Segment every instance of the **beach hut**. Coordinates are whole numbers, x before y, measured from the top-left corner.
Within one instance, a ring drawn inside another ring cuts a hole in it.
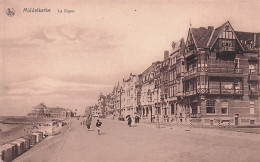
[[[52,135],[54,131],[54,126],[50,124],[44,128],[45,131],[45,135]]]
[[[29,139],[24,138],[20,138],[16,140],[24,142],[24,152],[28,150],[29,150],[30,146],[30,143]]]
[[[1,145],[0,150],[0,161],[3,161],[4,155],[4,149]]]
[[[37,131],[38,134],[39,132],[39,141],[42,141],[43,139],[43,132],[41,131]]]
[[[32,133],[32,136],[33,134],[36,138],[36,143],[40,142],[39,141],[39,137],[38,133]]]
[[[29,139],[30,143],[30,147],[34,146],[36,143],[36,136],[32,134],[29,134],[24,137],[25,138]]]
[[[15,141],[9,142],[13,145],[15,145],[15,155],[13,156],[20,156],[24,151],[25,153],[26,148],[25,150],[25,145],[24,141],[17,140],[13,140]]]
[[[2,160],[5,162],[11,162],[9,161],[13,160],[13,158],[14,146],[10,144],[6,144],[2,145],[0,149],[2,156]]]

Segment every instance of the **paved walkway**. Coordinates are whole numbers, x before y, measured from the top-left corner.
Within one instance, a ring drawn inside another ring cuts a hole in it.
[[[255,134],[248,134],[236,132],[230,132],[211,129],[205,129],[182,127],[174,127],[171,130],[169,127],[157,128],[152,124],[141,123],[135,127],[128,127],[126,121],[119,121],[115,120],[101,119],[103,123],[101,131],[103,133],[99,136],[92,122],[92,131],[83,130],[79,120],[73,120],[71,129],[66,129],[60,134],[43,141],[14,161],[24,161],[28,162],[41,161],[70,162],[70,161],[85,162],[108,162],[112,161],[125,162],[130,162],[135,161],[140,162],[181,161],[260,161],[260,136]]]

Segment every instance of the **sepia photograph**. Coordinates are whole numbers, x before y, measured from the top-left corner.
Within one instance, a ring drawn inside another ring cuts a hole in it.
[[[108,0],[0,0],[0,162],[161,162],[260,162],[260,156],[260,0]]]

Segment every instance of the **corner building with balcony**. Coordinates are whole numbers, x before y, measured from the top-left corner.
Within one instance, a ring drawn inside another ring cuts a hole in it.
[[[215,29],[211,25],[207,28],[190,28],[189,30],[184,53],[184,62],[185,70],[183,80],[183,104],[185,108],[185,116],[189,118],[194,123],[196,122],[208,125],[217,125],[220,123],[224,123],[232,125],[237,125],[254,124],[260,121],[260,107],[259,84],[259,43],[260,33],[236,32],[232,27],[229,21],[228,21]]]
[[[183,122],[183,120],[186,116],[185,115],[185,111],[183,101],[183,87],[184,67],[184,55],[185,45],[184,38],[183,38],[177,42],[173,42],[172,45],[173,51],[169,58],[169,92],[168,96],[169,114],[170,120],[174,120],[178,122]]]

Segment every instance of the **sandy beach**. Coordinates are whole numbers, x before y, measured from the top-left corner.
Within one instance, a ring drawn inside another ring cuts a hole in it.
[[[0,143],[1,145],[5,143],[9,142],[15,139],[26,135],[32,131],[35,124],[39,129],[41,127],[38,125],[43,125],[51,122],[52,118],[38,118],[26,117],[20,116],[22,117],[17,116],[15,117],[0,117],[1,122],[0,125],[0,129],[2,129],[2,131],[0,135]],[[35,127],[34,129],[36,129]]]

